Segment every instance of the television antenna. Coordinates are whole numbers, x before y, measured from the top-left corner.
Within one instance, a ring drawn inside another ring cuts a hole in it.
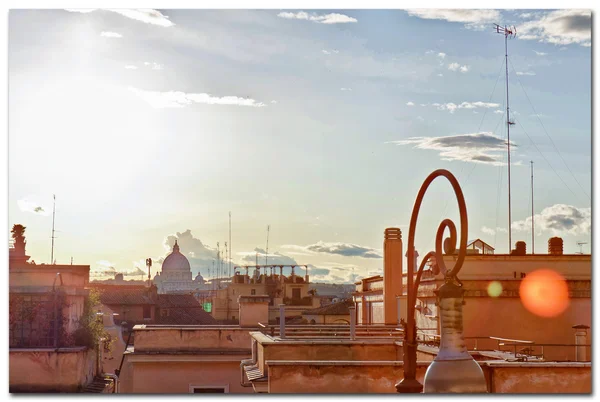
[[[497,24],[494,24],[497,33],[505,35],[505,56],[506,78],[506,113],[507,135],[508,168],[508,217],[509,253],[510,253],[512,246],[512,230],[511,225],[512,221],[511,210],[511,164],[510,141],[510,126],[516,124],[510,120],[509,97],[509,87],[508,64],[508,38],[512,39],[516,37],[517,34],[516,27],[509,27],[505,26],[503,27]]]
[[[268,258],[268,249],[269,239],[270,225],[268,225],[267,228],[267,235],[266,246],[265,261],[265,265],[269,265],[267,264]],[[266,274],[266,269],[265,272]]]
[[[579,245],[580,250],[578,254],[584,254],[583,251],[583,246],[589,243],[585,242],[578,241],[576,244],[577,244],[578,247]]]

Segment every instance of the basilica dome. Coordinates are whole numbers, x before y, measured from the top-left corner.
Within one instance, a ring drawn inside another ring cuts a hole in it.
[[[184,271],[191,272],[190,264],[187,258],[182,254],[176,240],[173,249],[172,253],[168,255],[165,259],[162,264],[162,272],[175,271]]]

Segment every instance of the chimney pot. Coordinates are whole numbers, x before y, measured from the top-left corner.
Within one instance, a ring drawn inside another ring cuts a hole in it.
[[[553,237],[548,240],[548,254],[553,255],[563,255],[563,239],[559,237]]]

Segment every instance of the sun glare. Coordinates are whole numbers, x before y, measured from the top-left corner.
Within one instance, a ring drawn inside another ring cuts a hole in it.
[[[526,278],[521,282],[520,289],[520,297],[522,302],[526,309],[532,313],[542,317],[553,317],[558,315],[565,311],[569,304],[568,286],[564,278],[559,274],[551,270],[545,269],[541,269],[528,274]]]

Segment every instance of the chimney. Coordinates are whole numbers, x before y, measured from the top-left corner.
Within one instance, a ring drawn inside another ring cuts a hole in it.
[[[239,323],[240,327],[258,327],[258,323],[268,324],[269,318],[269,303],[270,299],[268,295],[250,295],[244,296],[240,295],[238,298],[239,310]]]
[[[402,235],[399,228],[386,228],[384,234],[384,273],[383,277],[384,287],[383,291],[384,305],[384,323],[393,325],[397,324],[398,316],[398,311],[396,296],[402,295]]]
[[[558,237],[553,237],[548,240],[548,254],[551,255],[563,255],[563,242],[562,238]]]
[[[511,252],[511,255],[524,256],[526,255],[526,243],[523,241],[517,241],[515,245],[515,249]]]

